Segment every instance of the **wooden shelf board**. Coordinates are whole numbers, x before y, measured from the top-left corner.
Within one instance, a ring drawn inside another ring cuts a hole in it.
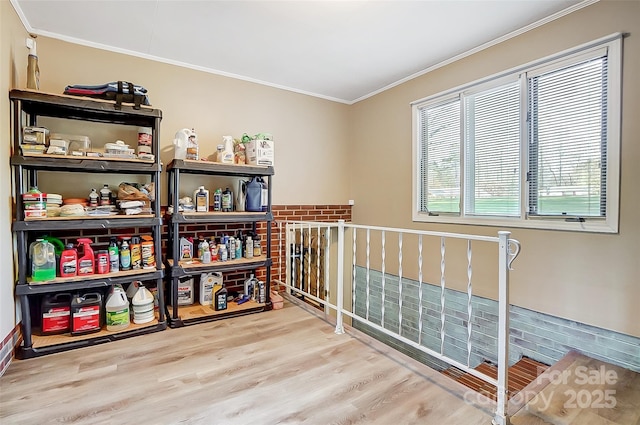
[[[40,349],[46,347],[85,340],[123,333],[146,328],[154,327],[158,325],[158,320],[154,319],[153,321],[143,324],[136,324],[132,321],[129,327],[120,331],[107,331],[105,326],[103,326],[101,331],[87,334],[74,336],[69,333],[53,335],[36,335],[34,331],[32,338],[32,345],[34,349]]]
[[[185,212],[179,213],[186,217],[223,217],[246,216],[251,216],[262,217],[268,213],[264,211],[256,212],[240,212],[236,211],[232,212],[224,212],[211,211],[207,212]]]
[[[33,282],[31,277],[27,278],[27,284],[32,285],[53,285],[61,283],[77,282],[110,278],[117,278],[131,276],[131,277],[140,276],[150,273],[153,273],[158,270],[155,267],[151,269],[143,269],[122,271],[111,273],[86,275],[69,277],[57,277],[53,280],[37,282]],[[164,265],[161,266],[164,270]]]
[[[205,160],[193,160],[186,159],[182,160],[185,165],[192,164],[196,166],[201,165],[214,165],[218,167],[228,168],[230,170],[255,169],[255,168],[267,170],[271,167],[267,166],[261,165],[237,164],[228,164]],[[172,161],[169,163],[171,164],[174,162]]]
[[[118,214],[120,215],[98,216],[77,216],[55,217],[38,218],[32,217],[27,217],[23,220],[31,222],[33,221],[46,222],[61,221],[84,220],[101,220],[124,219],[144,219],[155,218],[155,216],[151,214],[130,215]]]
[[[266,304],[258,303],[252,300],[239,305],[234,302],[229,302],[226,310],[217,311],[211,306],[203,306],[198,303],[192,305],[180,306],[178,307],[179,317],[184,321],[206,317],[212,317],[250,310],[260,308],[264,308]],[[171,313],[172,310],[172,306],[167,307]]]
[[[245,258],[229,260],[223,262],[221,261],[214,261],[206,264],[197,259],[189,261],[180,261],[178,265],[184,269],[198,268],[209,266],[224,265],[226,266],[241,265],[265,262],[267,258],[265,255],[251,258]],[[173,265],[173,260],[168,260],[170,265]]]
[[[126,162],[146,164],[153,164],[156,162],[153,160],[147,160],[135,158],[104,157],[104,156],[97,157],[93,156],[83,156],[67,155],[45,154],[41,154],[29,152],[24,152],[20,155],[24,157],[37,158],[67,159],[76,160],[93,160],[113,162]],[[95,151],[98,153],[102,153],[103,152]]]
[[[15,92],[15,97],[22,98],[23,94],[30,94],[48,96],[55,98],[61,98],[79,101],[79,102],[92,103],[90,102],[101,103],[107,105],[114,105],[117,103],[113,100],[96,98],[88,96],[70,95],[46,92],[34,89],[26,89],[13,89],[11,92],[12,96]],[[151,105],[140,105],[140,108],[150,111],[155,110]],[[135,103],[127,102],[122,102],[122,105],[133,107]],[[38,99],[29,100],[29,101],[38,102]]]

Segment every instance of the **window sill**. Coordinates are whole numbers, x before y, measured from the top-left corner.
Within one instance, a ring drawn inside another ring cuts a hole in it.
[[[536,217],[527,219],[503,217],[484,217],[470,216],[462,217],[450,215],[444,215],[434,216],[421,212],[413,212],[413,222],[465,225],[535,229],[542,230],[571,231],[578,232],[601,233],[614,234],[618,233],[618,225],[617,220],[605,219],[587,219],[583,222],[575,221],[568,222],[561,218],[540,218]]]

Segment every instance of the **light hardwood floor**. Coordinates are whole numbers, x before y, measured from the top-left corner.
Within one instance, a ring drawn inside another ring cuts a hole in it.
[[[0,424],[134,424],[138,425],[159,424],[386,424],[490,425],[491,411],[464,403],[464,396],[469,390],[439,373],[357,332],[336,336],[333,326],[301,308],[285,302],[284,309],[166,331],[88,348],[23,361],[15,360],[0,381]]]
[[[640,374],[614,365],[572,352],[555,365],[551,370],[542,374],[529,402],[513,416],[511,420],[513,425],[640,425]]]

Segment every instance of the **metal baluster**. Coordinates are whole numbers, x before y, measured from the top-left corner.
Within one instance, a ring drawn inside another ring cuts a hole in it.
[[[370,296],[369,290],[370,286],[370,230],[371,229],[367,228],[366,247],[366,317],[367,321],[369,318]]]
[[[441,336],[441,354],[444,354],[445,330],[445,238],[441,236],[441,249],[440,247],[441,255],[441,263],[440,267],[441,275]]]
[[[353,227],[352,234],[353,241],[352,248],[353,253],[352,264],[352,311],[355,315],[356,309],[356,287],[357,283],[356,278],[356,273],[357,269],[356,264],[356,241],[357,229]]]
[[[343,304],[344,300],[344,246],[345,220],[338,220],[338,231],[337,238],[338,236],[337,247],[337,273],[336,316],[336,321],[335,334],[344,334],[343,320],[344,306]]]
[[[399,278],[399,308],[398,312],[399,328],[399,335],[402,335],[402,321],[403,317],[402,313],[403,301],[402,297],[403,293],[402,274],[402,261],[403,255],[402,251],[403,245],[403,234],[399,232],[398,240],[399,252],[398,256],[399,266],[398,274]]]
[[[324,275],[323,284],[324,282],[324,298],[326,302],[329,297],[329,291],[328,287],[330,267],[330,247],[331,227],[327,225],[325,235],[325,240],[326,244],[324,255],[325,260],[324,269],[325,270]],[[329,306],[325,306],[325,311],[328,313]]]
[[[282,262],[283,254],[282,247],[283,249],[282,238],[282,222],[278,221],[277,223],[278,229],[278,254],[279,252],[278,259],[278,273],[279,281],[282,282]]]
[[[312,243],[312,238],[311,225],[309,222],[308,227],[308,237],[307,260],[306,277],[307,279],[306,292],[311,295],[311,279],[310,281],[311,273],[311,265]]]
[[[304,231],[302,225],[303,224],[299,224],[300,240],[300,255],[299,278],[298,283],[299,281],[299,290],[303,292],[304,275],[303,277],[304,261],[304,242],[305,240],[304,235]]]
[[[467,257],[468,265],[467,269],[468,281],[467,291],[468,297],[468,307],[467,340],[467,350],[468,348],[467,364],[470,368],[471,358],[471,348],[472,326],[472,262],[472,255],[471,240],[468,240],[467,249]]]
[[[385,262],[386,252],[385,246],[386,240],[384,229],[381,233],[381,239],[382,259],[381,270],[382,274],[381,281],[382,292],[381,297],[381,326],[385,327],[384,326],[385,320],[385,287],[386,279],[385,272],[386,266]]]
[[[319,282],[320,284],[320,257],[321,235],[321,229],[319,224],[317,227],[316,250],[316,295],[319,299],[323,299],[319,291],[320,287]]]
[[[423,276],[422,271],[423,261],[422,252],[423,248],[422,241],[422,235],[419,235],[418,244],[418,265],[419,271],[418,275],[419,281],[418,279],[419,286],[418,290],[419,300],[419,320],[418,327],[419,333],[418,344],[422,344],[423,312],[423,287],[422,282]]]
[[[286,226],[286,235],[285,233],[286,241],[285,248],[287,252],[286,259],[286,266],[285,275],[287,278],[287,293],[292,293],[291,288],[294,284],[295,274],[295,262],[292,257],[295,253],[295,234],[289,223]],[[292,234],[294,235],[292,238]]]

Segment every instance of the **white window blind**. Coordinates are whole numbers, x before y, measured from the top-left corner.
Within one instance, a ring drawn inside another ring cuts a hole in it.
[[[446,91],[412,103],[414,136],[413,189],[414,209],[412,215],[415,221],[614,233],[618,231],[619,222],[622,78],[622,34],[617,33],[576,47]]]
[[[606,216],[606,188],[607,82],[607,54],[527,78],[530,116],[529,131],[529,215],[562,215],[578,217],[595,217]]]
[[[435,214],[444,213],[460,213],[460,152],[461,146],[460,101],[456,99],[445,103],[422,108],[420,112],[420,137],[422,141],[421,145],[420,166],[421,194],[421,211]]]
[[[516,81],[506,85],[466,96],[465,101],[465,146],[466,150],[465,169],[465,214],[473,215],[520,216],[520,97],[519,85]]]

